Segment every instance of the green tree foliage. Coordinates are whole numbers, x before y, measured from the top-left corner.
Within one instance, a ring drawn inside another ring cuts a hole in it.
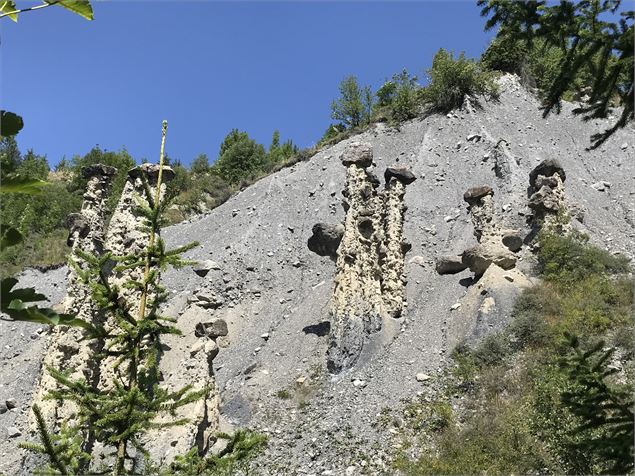
[[[118,202],[126,182],[129,170],[133,168],[136,164],[134,160],[124,148],[118,152],[109,151],[105,151],[97,146],[83,156],[73,156],[71,163],[71,168],[73,172],[73,177],[69,186],[70,190],[77,193],[83,193],[87,184],[87,179],[83,177],[80,172],[83,167],[95,164],[102,164],[115,167],[117,168],[117,174],[112,179],[110,191],[107,203],[109,213],[113,212]]]
[[[206,154],[199,154],[193,161],[190,167],[191,172],[194,174],[203,174],[208,172],[210,167],[209,160]]]
[[[4,110],[0,110],[0,137],[3,138],[10,137],[14,136],[20,132],[24,125],[22,117],[14,113]]]
[[[427,72],[429,84],[422,92],[423,100],[433,111],[445,112],[461,107],[467,95],[496,95],[497,89],[492,74],[484,69],[479,62],[466,58],[462,52],[455,60],[452,53],[441,48],[435,55],[431,67]]]
[[[264,147],[250,138],[246,132],[242,132],[234,128],[225,138],[220,147],[219,158],[215,163],[213,168],[223,180],[232,185],[238,184],[242,180],[250,177],[262,170],[266,162],[266,155]]]
[[[21,162],[22,158],[16,141],[14,137],[4,137],[0,139],[0,178],[5,178],[8,174],[15,173],[17,168]]]
[[[0,204],[0,215],[2,223],[16,228],[24,234],[46,234],[64,226],[67,215],[81,207],[81,196],[70,191],[64,182],[54,181],[41,188],[40,193],[34,195],[26,194],[9,194],[5,196]],[[14,158],[19,158],[14,172],[22,178],[27,180],[36,179],[42,180],[48,178],[49,168],[46,157],[35,154],[31,149],[22,158],[19,153],[14,152]]]
[[[267,153],[267,169],[272,169],[275,165],[280,164],[290,159],[295,154],[298,152],[298,148],[290,139],[281,144],[280,141],[280,134],[278,130],[275,130],[272,136],[272,140]]]
[[[385,82],[377,91],[376,95],[378,100],[375,106],[375,115],[380,114],[386,114],[389,121],[399,123],[406,121],[415,117],[420,113],[422,89],[417,83],[417,76],[411,76],[405,69],[397,74],[393,75],[392,79]]]
[[[587,0],[576,2],[565,0],[552,5],[542,1],[500,0],[478,0],[482,15],[488,17],[485,28],[490,29],[498,25],[497,39],[509,45],[505,48],[510,54],[509,62],[514,64],[519,44],[524,44],[528,50],[532,50],[535,39],[541,39],[546,45],[561,50],[556,73],[544,88],[544,117],[553,111],[560,112],[562,99],[581,82],[589,91],[589,102],[573,111],[585,120],[607,117],[612,106],[621,105],[622,110],[615,124],[608,129],[591,137],[591,148],[596,148],[609,138],[616,130],[623,127],[634,118],[634,100],[633,82],[634,76],[633,21],[635,17],[634,10],[620,12],[620,21],[611,21],[620,9],[621,0]]]
[[[374,103],[373,96],[370,86],[361,87],[358,83],[357,78],[352,75],[344,78],[341,82],[339,86],[340,97],[331,103],[331,115],[332,119],[339,120],[346,128],[353,128],[370,123],[373,104]]]
[[[228,441],[227,446],[217,455],[202,457],[198,454],[195,448],[185,455],[177,456],[169,469],[158,471],[159,476],[190,476],[209,475],[228,476],[239,474],[239,470],[246,470],[245,463],[265,446],[267,439],[265,435],[247,430],[238,430],[232,435],[221,433],[216,436]]]
[[[341,124],[330,124],[324,133],[319,142],[320,145],[324,145],[328,144],[335,139],[347,129]]]
[[[531,48],[528,48],[524,41],[517,39],[509,39],[505,37],[497,37],[492,42],[482,56],[481,61],[485,68],[494,71],[499,71],[517,74],[524,85],[535,89],[542,96],[559,74],[559,69],[563,56],[562,51],[539,38],[533,41]],[[570,86],[563,99],[571,100],[578,96],[584,91],[585,84],[579,79]]]
[[[586,438],[577,443],[581,452],[590,453],[597,462],[602,473],[613,474],[630,474],[634,467],[635,416],[633,412],[634,404],[632,386],[611,382],[611,376],[617,373],[617,369],[607,364],[615,349],[603,350],[605,344],[602,340],[586,352],[582,350],[578,339],[572,335],[568,335],[572,352],[560,361],[572,382],[571,388],[562,393],[562,400],[565,406],[582,421],[577,431],[584,432],[591,429],[595,432],[592,438]]]

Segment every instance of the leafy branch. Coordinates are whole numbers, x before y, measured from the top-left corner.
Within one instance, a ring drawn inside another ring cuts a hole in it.
[[[37,5],[21,9],[18,9],[14,0],[2,0],[0,3],[0,18],[7,17],[16,22],[18,21],[18,14],[30,11],[34,11],[56,5],[58,5],[83,17],[89,20],[93,20],[93,10],[89,0],[44,0],[42,4]]]

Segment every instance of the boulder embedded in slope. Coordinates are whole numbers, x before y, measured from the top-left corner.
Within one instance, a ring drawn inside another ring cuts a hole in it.
[[[308,239],[307,244],[309,250],[321,256],[327,256],[335,259],[337,256],[337,252],[344,233],[344,226],[341,224],[336,224],[318,223],[312,227],[312,236]]]
[[[435,268],[438,274],[442,275],[451,274],[455,274],[460,272],[468,268],[468,264],[464,263],[461,256],[444,256],[437,259]]]

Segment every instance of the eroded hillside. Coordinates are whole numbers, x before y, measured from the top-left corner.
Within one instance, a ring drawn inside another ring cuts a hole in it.
[[[268,449],[253,462],[258,474],[358,474],[386,469],[394,446],[393,434],[374,425],[385,408],[397,408],[404,400],[434,384],[435,378],[449,363],[452,347],[464,339],[474,339],[504,324],[520,287],[531,285],[533,255],[525,244],[516,252],[515,265],[508,276],[491,276],[475,285],[472,270],[439,276],[435,267],[440,257],[456,255],[478,244],[464,194],[471,187],[488,186],[492,188],[491,204],[499,230],[516,230],[523,238],[531,232],[526,219],[530,213],[528,192],[530,172],[545,159],[556,159],[566,172],[565,201],[575,217],[572,225],[589,234],[593,243],[631,257],[635,238],[633,195],[635,136],[631,128],[619,131],[599,149],[587,152],[588,137],[610,122],[601,120],[584,123],[571,115],[571,104],[564,104],[562,115],[542,119],[538,101],[509,75],[500,79],[501,93],[499,101],[469,101],[461,111],[409,122],[396,129],[380,124],[369,131],[320,152],[310,159],[260,180],[208,214],[163,230],[168,244],[175,246],[195,240],[202,244],[187,254],[192,260],[210,260],[207,273],[195,273],[191,267],[166,272],[164,282],[172,294],[165,313],[178,317],[184,336],[168,343],[162,366],[167,381],[189,383],[188,362],[196,359],[195,324],[218,317],[228,323],[228,336],[219,340],[220,351],[213,363],[220,399],[221,428],[248,427],[269,435]],[[343,223],[345,212],[342,202],[346,171],[339,157],[353,141],[371,144],[374,164],[370,169],[382,178],[387,166],[406,167],[416,178],[405,194],[404,236],[413,248],[405,253],[406,304],[400,315],[383,317],[382,331],[374,334],[354,366],[335,375],[327,371],[328,319],[336,269],[335,261],[311,252],[306,245],[315,223]],[[20,465],[22,454],[15,443],[27,437],[27,417],[48,332],[28,324],[2,322],[0,401],[15,399],[16,407],[1,413],[0,470],[12,475]],[[21,283],[34,286],[56,302],[63,298],[65,268],[48,272],[25,271]],[[159,448],[164,455],[175,449],[169,445]]]

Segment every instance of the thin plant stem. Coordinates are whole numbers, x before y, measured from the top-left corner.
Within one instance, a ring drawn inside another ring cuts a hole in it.
[[[4,18],[3,17],[21,13],[40,9],[44,8],[60,3],[61,0],[52,0],[49,2],[47,2],[43,4],[8,12],[1,14],[0,13],[0,18]]]

